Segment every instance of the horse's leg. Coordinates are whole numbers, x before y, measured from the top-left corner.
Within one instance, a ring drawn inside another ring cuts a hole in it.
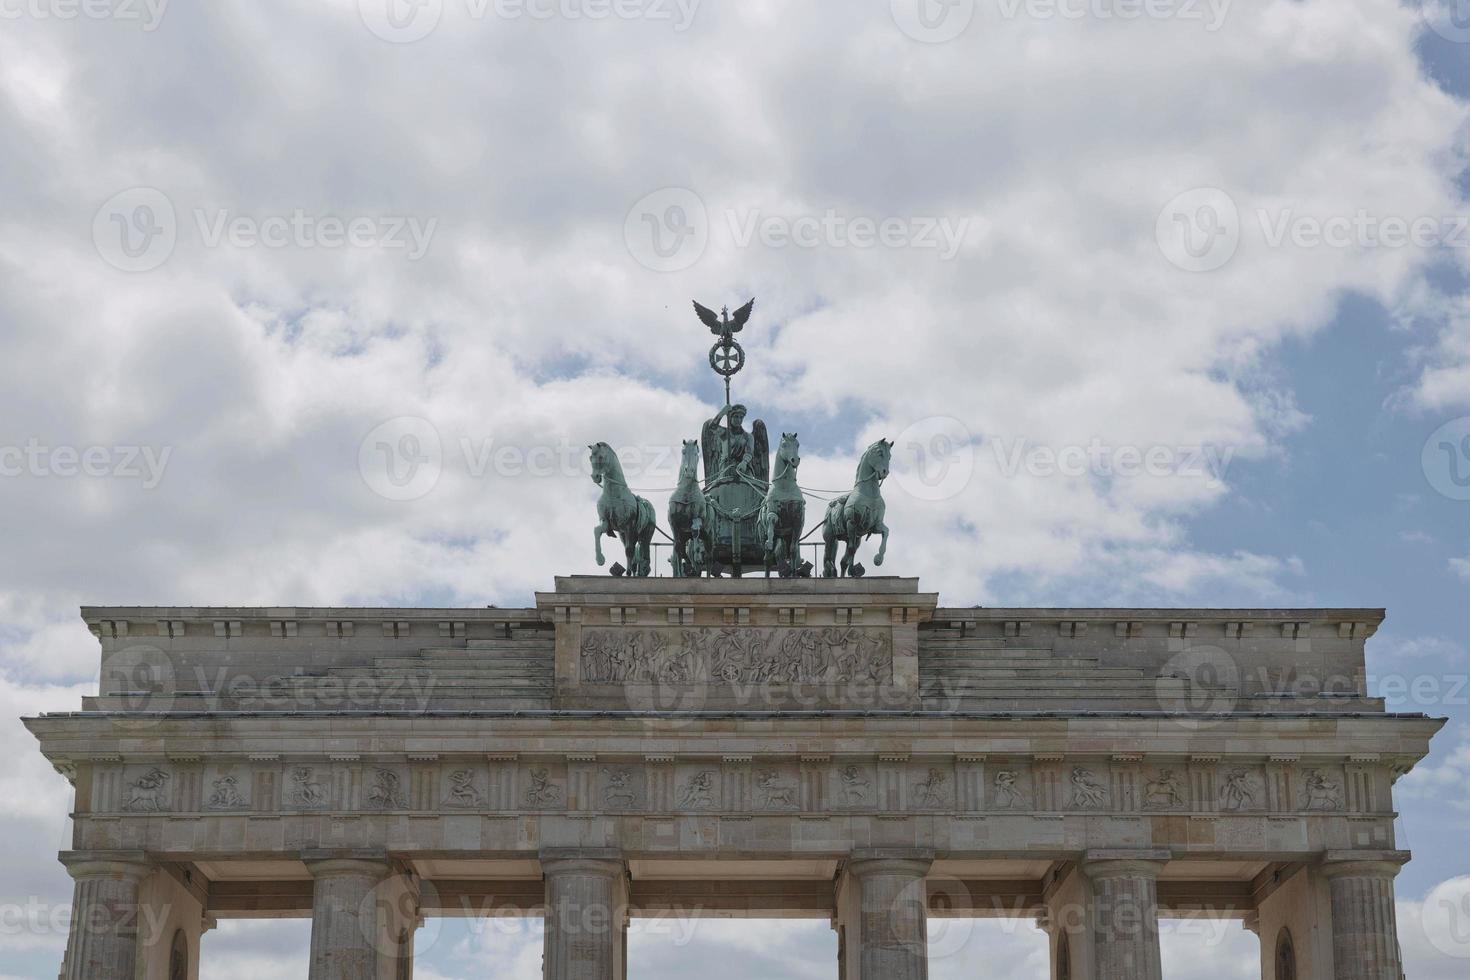
[[[639,546],[641,554],[641,575],[646,578],[653,574],[652,543],[655,527],[651,522],[648,527],[644,530],[640,538]]]
[[[837,546],[837,539],[829,524],[824,531],[824,544],[823,577],[837,577],[837,572],[835,562]]]
[[[673,531],[672,554],[670,560],[672,569],[671,573],[674,578],[684,577],[684,564],[683,549],[687,542],[687,538],[675,523]]]
[[[846,540],[846,548],[841,563],[841,570],[844,575],[849,575],[854,562],[860,539],[857,535],[851,535]]]
[[[880,521],[880,522],[875,530],[881,534],[881,541],[879,550],[874,560],[876,566],[881,566],[884,561],[889,535],[889,530],[886,525]]]
[[[607,533],[607,524],[604,522],[596,526],[594,533],[596,564],[602,567],[605,563],[605,559],[601,545],[603,536]]]

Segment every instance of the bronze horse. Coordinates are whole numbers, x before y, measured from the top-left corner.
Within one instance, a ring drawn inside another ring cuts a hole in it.
[[[886,507],[881,494],[881,484],[889,475],[893,442],[881,439],[868,447],[858,464],[854,488],[848,493],[830,501],[826,512],[823,573],[827,578],[840,575],[836,559],[838,542],[845,542],[846,549],[840,563],[840,574],[862,576],[863,568],[853,560],[861,540],[875,533],[881,534],[882,542],[873,563],[878,566],[883,565],[889,533],[884,521]]]
[[[668,517],[673,544],[670,560],[673,577],[699,576],[704,570],[709,546],[708,538],[711,530],[709,505],[700,486],[699,469],[701,456],[699,442],[684,439],[678,484],[669,502]]]
[[[759,528],[764,545],[766,577],[775,566],[782,577],[793,577],[800,562],[799,548],[805,520],[805,498],[797,483],[797,472],[801,461],[797,433],[783,433],[776,453],[771,482],[759,514]]]
[[[601,540],[604,535],[620,537],[625,548],[628,575],[635,577],[648,577],[652,571],[651,546],[656,524],[655,512],[650,502],[634,494],[629,488],[616,452],[604,441],[591,446],[592,481],[603,488],[597,507],[600,522],[595,529],[596,561],[599,566],[605,563]]]

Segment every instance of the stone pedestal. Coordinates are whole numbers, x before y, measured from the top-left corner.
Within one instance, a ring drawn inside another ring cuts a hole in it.
[[[417,924],[417,909],[404,906],[412,903],[414,888],[406,876],[395,874],[392,864],[384,856],[309,854],[304,858],[314,880],[309,980],[398,980],[411,975],[412,933]]]
[[[1329,884],[1332,920],[1332,939],[1335,980],[1402,980],[1402,965],[1396,926],[1396,914],[1393,881],[1409,856],[1398,851],[1375,854],[1355,854],[1351,852],[1328,852],[1320,869]]]
[[[923,980],[927,979],[927,877],[933,858],[933,854],[874,850],[853,852],[838,886],[837,905],[842,980]]]
[[[545,886],[546,915],[543,970],[546,980],[624,980],[626,973],[626,948],[628,881],[626,866],[617,851],[602,849],[558,849],[541,852]]]
[[[1157,879],[1169,852],[1137,852],[1090,852],[1080,866],[1092,883],[1091,920],[1093,938],[1094,980],[1162,980],[1162,971],[1157,914]]]
[[[140,890],[142,883],[155,869],[141,852],[67,852],[60,857],[74,880],[73,913],[62,980],[135,980],[143,919],[140,913]]]

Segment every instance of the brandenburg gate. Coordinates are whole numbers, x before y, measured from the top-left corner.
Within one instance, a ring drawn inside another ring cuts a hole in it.
[[[611,575],[561,577],[528,608],[84,608],[81,614],[101,645],[101,688],[75,711],[25,719],[46,757],[74,787],[74,839],[60,860],[75,882],[64,980],[194,980],[203,933],[222,917],[310,917],[310,980],[391,980],[412,977],[415,932],[427,916],[543,916],[547,980],[625,980],[629,920],[662,914],[823,919],[836,931],[841,980],[924,979],[930,917],[1012,917],[1038,922],[1049,938],[1053,980],[1161,980],[1159,918],[1211,916],[1239,920],[1259,936],[1264,980],[1401,980],[1393,879],[1409,857],[1395,836],[1394,782],[1424,758],[1441,720],[1391,713],[1366,688],[1365,646],[1385,615],[1380,609],[947,608],[915,578],[866,576],[853,551],[869,533],[889,537],[880,493],[892,442],[875,442],[860,462],[853,492],[825,504],[822,569],[801,560],[797,435],[783,433],[772,464],[763,424],[728,405],[686,449],[686,472],[668,510],[675,577],[651,577],[653,506],[631,493],[607,444],[592,446],[593,475],[602,489],[596,537],[622,536],[627,559]],[[711,364],[734,374],[747,305],[732,318],[699,308],[718,340]]]
[[[553,980],[622,980],[628,919],[656,913],[823,918],[837,930],[844,980],[924,978],[927,916],[1015,916],[1036,919],[1050,934],[1054,978],[1141,980],[1161,977],[1157,917],[1211,915],[1240,918],[1261,937],[1265,979],[1400,980],[1392,881],[1408,857],[1395,842],[1393,782],[1424,756],[1440,721],[1388,713],[1364,691],[1364,644],[1383,616],[1379,610],[952,609],[908,578],[706,579],[568,577],[528,609],[86,608],[83,616],[102,643],[102,690],[77,712],[27,719],[46,756],[75,786],[73,849],[60,856],[75,881],[75,921],[63,976],[77,980],[197,977],[200,934],[218,917],[311,916],[311,980],[410,977],[414,930],[424,915],[546,915],[545,976]]]

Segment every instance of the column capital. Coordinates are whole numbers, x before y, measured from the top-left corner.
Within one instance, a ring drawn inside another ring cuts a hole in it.
[[[928,874],[936,855],[932,849],[892,848],[859,848],[851,852],[846,863],[846,872],[859,877],[875,874],[900,874],[922,877]]]
[[[1085,852],[1078,866],[1088,878],[1144,877],[1156,879],[1166,863],[1172,859],[1172,852],[1166,849],[1143,849],[1139,850],[1092,850]]]
[[[542,849],[538,857],[544,874],[574,873],[621,877],[628,868],[621,852],[618,848],[588,848],[554,847]]]
[[[59,854],[59,859],[74,879],[91,878],[124,878],[140,881],[156,870],[156,864],[142,850],[85,850],[81,851],[64,851]]]
[[[302,852],[301,859],[314,878],[353,876],[385,878],[391,873],[393,866],[385,851],[374,849],[310,849]]]
[[[1320,874],[1329,879],[1347,877],[1395,878],[1410,859],[1410,853],[1406,851],[1362,851],[1336,850],[1326,852],[1322,855],[1319,867]]]

